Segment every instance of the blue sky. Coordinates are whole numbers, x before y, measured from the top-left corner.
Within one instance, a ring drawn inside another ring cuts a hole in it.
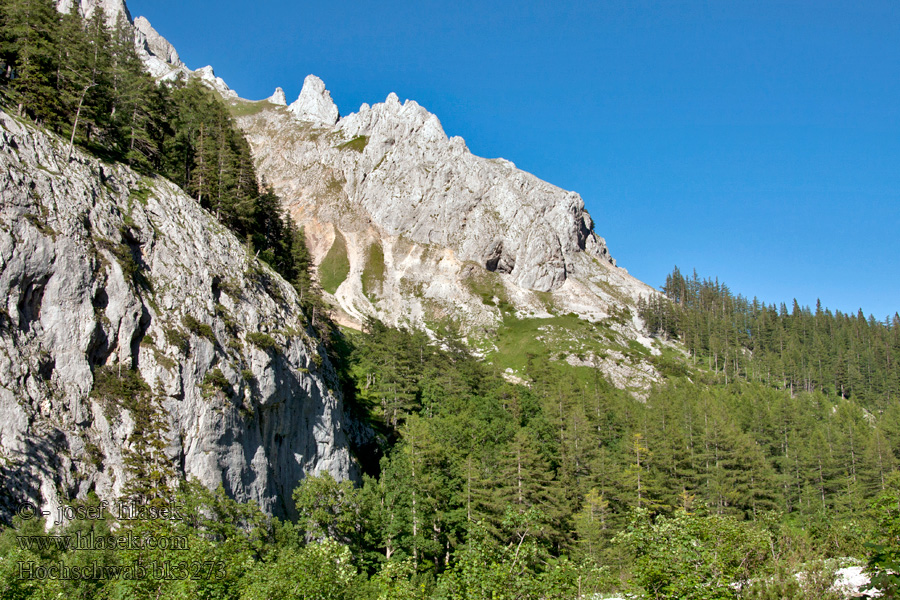
[[[456,1],[261,2],[166,0],[128,0],[132,15],[143,15],[173,43],[190,69],[208,65],[245,99],[265,98],[279,85],[293,101],[309,72],[323,78],[342,114],[356,111],[361,103],[381,102],[391,91],[420,103],[438,116],[449,135],[462,135],[475,155],[504,158],[556,185],[579,192],[620,265],[650,285],[660,286],[674,265],[725,281],[733,291],[765,301],[814,305],[818,297],[829,308],[855,313],[859,308],[879,319],[900,310],[900,2],[698,0],[690,2],[623,0],[594,2]]]

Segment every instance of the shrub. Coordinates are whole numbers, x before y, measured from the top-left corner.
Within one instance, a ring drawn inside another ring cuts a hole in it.
[[[277,348],[278,345],[275,339],[267,334],[256,332],[251,332],[246,335],[246,340],[256,346],[264,350],[269,350]]]
[[[203,381],[203,396],[208,397],[219,391],[226,393],[228,395],[232,394],[231,384],[220,369],[218,367],[207,372]]]
[[[190,315],[185,315],[182,320],[183,323],[190,332],[194,334],[214,342],[215,340],[215,335],[210,325],[198,321],[197,319]]]
[[[158,350],[154,348],[154,357],[157,363],[158,364],[167,370],[174,371],[177,366],[176,361],[169,357],[163,354]]]
[[[137,370],[120,366],[102,366],[97,368],[94,373],[94,379],[91,393],[92,397],[124,407],[130,410],[136,407],[151,391],[150,387],[144,380]]]
[[[235,299],[239,299],[241,296],[241,288],[237,281],[233,279],[228,279],[221,282],[219,286],[220,291],[224,292],[229,296]]]
[[[189,345],[188,338],[180,330],[172,328],[165,328],[164,333],[167,343],[176,348],[183,353],[187,353],[189,349]]]

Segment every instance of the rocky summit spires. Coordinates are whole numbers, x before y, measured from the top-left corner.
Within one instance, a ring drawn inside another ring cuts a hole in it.
[[[174,46],[170,43],[156,31],[145,17],[141,16],[134,20],[134,27],[136,31],[136,39],[138,46],[143,48],[146,52],[162,61],[168,65],[183,65]]]
[[[63,13],[70,13],[73,9],[77,9],[82,16],[89,19],[97,9],[103,10],[107,18],[107,22],[111,25],[115,24],[120,14],[124,15],[129,23],[132,19],[129,11],[123,0],[57,0],[57,9]]]
[[[277,87],[275,91],[272,96],[267,99],[270,103],[282,106],[287,106],[285,93],[281,87]]]
[[[322,80],[316,76],[310,74],[305,78],[302,90],[297,100],[288,107],[291,112],[298,120],[311,122],[318,125],[333,126],[339,120],[339,112]]]

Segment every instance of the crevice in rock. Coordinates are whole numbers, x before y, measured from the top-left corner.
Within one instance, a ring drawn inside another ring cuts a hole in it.
[[[485,262],[485,267],[488,271],[506,274],[512,273],[515,267],[515,257],[511,256],[507,253],[504,253],[504,249],[503,240],[495,242],[491,249]]]
[[[152,318],[146,306],[142,304],[141,307],[142,313],[130,343],[132,360],[131,369],[138,369],[140,355],[141,343],[149,328],[152,321]]]
[[[109,342],[108,336],[103,326],[103,322],[105,315],[102,311],[95,308],[95,314],[97,318],[91,337],[86,350],[86,357],[91,367],[105,364],[106,360],[110,353]],[[105,291],[101,289],[104,303],[107,297]],[[103,304],[104,309],[107,304]]]
[[[45,381],[50,381],[56,364],[55,358],[52,355],[48,354],[41,357],[38,366],[38,372],[40,377]]]
[[[485,261],[485,267],[488,271],[493,272],[497,270],[503,251],[503,243],[502,240],[494,243],[488,253],[488,255]]]
[[[124,228],[121,232],[123,242],[130,254],[135,267],[131,275],[134,283],[139,287],[148,291],[152,291],[152,284],[146,274],[149,272],[149,267],[144,259],[142,248],[142,243],[134,235],[130,229]]]
[[[19,329],[22,331],[29,331],[33,322],[39,320],[45,285],[48,279],[46,277],[41,280],[36,281],[29,278],[25,279],[20,287],[21,291],[17,305],[19,320]]]
[[[219,303],[221,294],[221,278],[218,276],[213,276],[211,284],[211,290],[213,298],[215,303]]]
[[[105,288],[99,288],[92,299],[92,305],[96,311],[100,310],[104,310],[108,305],[108,295]]]

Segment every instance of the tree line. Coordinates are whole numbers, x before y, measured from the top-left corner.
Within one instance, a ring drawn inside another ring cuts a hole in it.
[[[870,410],[883,411],[900,397],[900,314],[880,321],[859,311],[856,315],[825,309],[818,301],[814,310],[800,306],[795,299],[790,309],[785,303],[769,305],[733,294],[727,285],[715,279],[700,279],[695,271],[692,277],[684,277],[677,267],[666,278],[663,295],[640,302],[639,311],[647,326],[658,335],[677,339],[685,344],[694,363],[701,363],[725,382],[738,378],[765,383],[795,393],[799,391],[820,391],[827,395],[855,399]]]

